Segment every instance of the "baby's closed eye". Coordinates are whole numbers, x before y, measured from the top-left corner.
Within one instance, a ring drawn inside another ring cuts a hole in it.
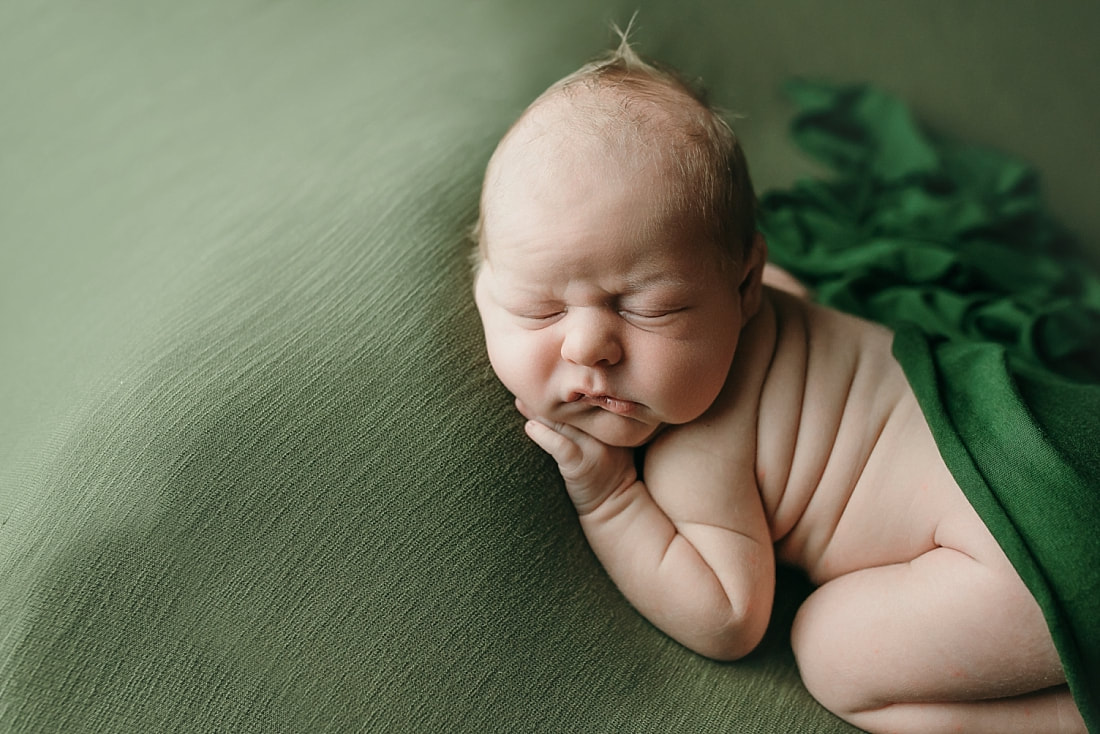
[[[661,318],[688,310],[695,300],[691,287],[669,286],[660,284],[655,286],[644,286],[628,290],[616,296],[614,300],[616,308],[622,313],[644,318]]]
[[[544,304],[529,304],[509,305],[505,306],[505,310],[524,325],[537,328],[551,324],[566,314],[566,308],[560,304],[546,303]]]
[[[654,320],[668,317],[686,310],[686,308],[664,308],[650,309],[634,307],[620,309],[620,313],[625,316],[650,320]]]
[[[688,306],[678,303],[646,302],[627,302],[619,304],[618,311],[623,318],[640,326],[655,327],[674,321],[678,316],[689,310]]]

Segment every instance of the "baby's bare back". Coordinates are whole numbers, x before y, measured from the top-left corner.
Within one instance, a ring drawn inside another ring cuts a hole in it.
[[[767,370],[763,374],[757,418],[757,480],[779,560],[802,567],[817,584],[860,568],[908,561],[943,543],[943,534],[970,532],[987,535],[941,458],[911,389],[891,352],[892,334],[886,328],[774,291],[767,291],[760,332],[775,339]]]

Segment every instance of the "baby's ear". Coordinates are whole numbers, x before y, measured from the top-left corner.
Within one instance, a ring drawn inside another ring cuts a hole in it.
[[[767,261],[767,242],[761,233],[756,232],[741,264],[740,271],[741,279],[738,287],[741,301],[742,326],[750,320],[759,310],[762,293],[762,283],[764,267]]]

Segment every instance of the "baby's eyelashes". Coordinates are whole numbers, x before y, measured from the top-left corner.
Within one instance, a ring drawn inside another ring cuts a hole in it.
[[[644,309],[632,308],[630,309],[620,309],[619,313],[624,316],[647,320],[656,320],[668,317],[674,314],[686,310],[683,308],[677,308],[650,310]]]
[[[631,307],[612,307],[607,310],[616,314],[628,322],[638,326],[652,328],[673,321],[677,315],[687,310],[687,307],[669,307],[653,308]],[[523,324],[536,328],[540,328],[554,323],[569,314],[570,308],[563,306],[549,306],[537,308],[513,307],[505,309]]]
[[[511,316],[522,323],[536,325],[545,325],[564,315],[567,309],[563,304],[552,302],[518,302],[498,301],[499,305]]]
[[[514,315],[525,321],[541,324],[547,324],[559,318],[565,314],[565,310],[548,310],[544,311],[531,311],[527,312],[519,311],[513,311]]]
[[[628,309],[620,309],[619,313],[627,321],[641,328],[657,328],[674,322],[678,315],[686,311],[686,307],[681,308],[647,309],[632,308]]]

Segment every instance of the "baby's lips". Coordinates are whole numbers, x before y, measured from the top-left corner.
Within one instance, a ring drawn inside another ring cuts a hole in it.
[[[610,412],[618,415],[629,416],[634,414],[638,407],[638,405],[632,401],[627,400],[604,395],[586,398],[585,402],[599,407]]]
[[[601,390],[574,390],[569,393],[565,402],[570,403],[578,402],[590,398],[602,397],[606,395],[605,391]]]
[[[592,392],[572,391],[567,399],[567,403],[580,403],[601,408],[614,414],[628,416],[633,414],[638,408],[638,404],[626,399],[600,392]]]

